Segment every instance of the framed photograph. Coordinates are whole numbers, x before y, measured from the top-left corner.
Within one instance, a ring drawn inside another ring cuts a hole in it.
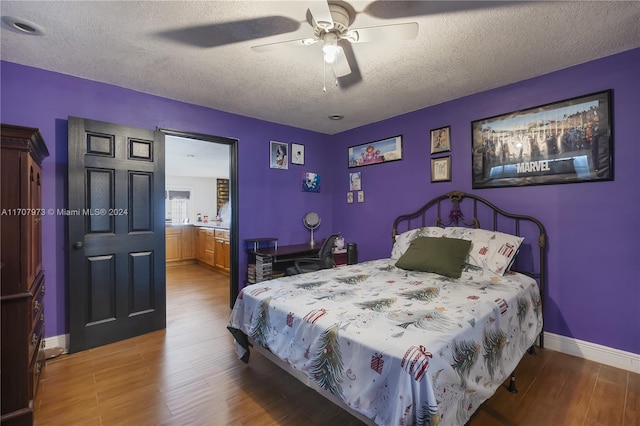
[[[402,159],[402,135],[354,146],[348,148],[348,167],[350,168],[393,161]]]
[[[362,189],[361,182],[361,172],[351,172],[353,173],[349,173],[349,190],[352,191],[358,191]]]
[[[281,169],[288,169],[288,145],[289,144],[275,141],[270,141],[270,168]]]
[[[291,146],[291,162],[292,164],[303,165],[305,164],[305,149],[304,145],[300,144],[292,143]]]
[[[320,185],[321,181],[320,174],[311,172],[307,172],[302,174],[302,192],[320,192]]]
[[[433,154],[451,151],[450,126],[438,128],[430,131],[430,141],[431,147],[430,151],[432,155]]]
[[[442,182],[451,181],[451,156],[444,156],[446,157],[431,158],[431,182]]]
[[[354,197],[353,192],[347,192],[347,203],[352,204],[354,201]]]
[[[601,181],[613,180],[612,110],[611,90],[600,92],[484,119],[472,121],[472,185],[473,189],[484,188]]]

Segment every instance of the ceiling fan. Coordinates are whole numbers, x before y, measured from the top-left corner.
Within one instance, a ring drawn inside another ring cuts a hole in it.
[[[330,0],[328,2],[322,1],[312,1],[307,12],[307,19],[313,30],[313,37],[283,41],[253,46],[250,48],[257,52],[266,52],[284,48],[309,46],[321,42],[323,45],[324,63],[330,65],[337,80],[351,74],[355,70],[358,75],[359,73],[355,58],[349,44],[359,43],[413,39],[417,36],[419,27],[418,23],[414,22],[359,28],[350,28],[357,13],[347,2]],[[351,79],[352,84],[355,79]],[[360,78],[359,74],[356,79]]]
[[[310,24],[314,35],[307,38],[253,46],[253,50],[260,52],[295,46],[306,46],[321,42],[329,49],[328,59],[336,58],[330,65],[341,88],[346,88],[359,82],[362,78],[351,45],[364,42],[387,41],[416,38],[419,25],[415,22],[360,28],[350,28],[357,14],[364,14],[380,19],[389,19],[408,18],[429,15],[440,15],[469,10],[494,7],[496,2],[472,1],[375,0],[365,6],[363,10],[357,12],[350,4],[339,0],[310,0],[305,21]],[[286,16],[273,15],[169,29],[156,32],[156,36],[178,43],[201,48],[210,48],[293,32],[299,29],[304,20],[299,21]],[[501,7],[523,3],[520,1],[500,2]]]

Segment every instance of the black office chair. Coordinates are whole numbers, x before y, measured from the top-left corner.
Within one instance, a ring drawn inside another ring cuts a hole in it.
[[[317,271],[323,269],[328,269],[336,266],[333,254],[333,248],[335,240],[341,234],[337,233],[331,235],[325,239],[318,253],[318,256],[313,258],[304,258],[296,259],[293,266],[287,268],[286,275],[294,275]]]

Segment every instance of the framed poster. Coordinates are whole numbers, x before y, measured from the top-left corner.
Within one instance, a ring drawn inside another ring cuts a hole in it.
[[[393,161],[402,159],[402,135],[354,146],[348,148],[348,167],[350,168]]]
[[[430,143],[431,147],[430,151],[432,155],[433,154],[451,151],[450,126],[438,128],[430,131]]]
[[[275,141],[270,141],[270,168],[283,169],[288,169],[288,145],[289,144]]]
[[[484,188],[600,181],[613,180],[613,160],[611,100],[612,92],[608,90],[480,120],[472,121],[472,185],[473,189]]]

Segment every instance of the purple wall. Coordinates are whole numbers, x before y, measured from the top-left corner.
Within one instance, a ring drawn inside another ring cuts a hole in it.
[[[346,161],[347,147],[403,133],[404,161],[358,168],[362,173],[362,186],[365,193],[365,204],[348,204],[344,201],[348,186],[348,168],[336,169],[337,181],[334,202],[334,225],[345,232],[346,238],[357,242],[360,260],[388,257],[391,247],[390,231],[393,219],[399,214],[414,211],[432,197],[451,190],[471,191],[471,121],[613,88],[614,181],[478,190],[472,191],[508,211],[519,212],[540,218],[549,235],[548,296],[545,307],[545,323],[546,331],[640,354],[640,253],[637,248],[640,240],[640,145],[637,127],[640,120],[640,48],[627,52],[507,86],[462,98],[339,134],[331,139],[341,152],[335,154]],[[452,145],[452,182],[430,184],[429,130],[447,125],[451,125]]]
[[[640,238],[640,174],[635,164],[640,157],[640,147],[632,132],[640,117],[640,48],[558,72],[456,100],[332,136],[261,121],[6,62],[1,62],[1,122],[40,128],[52,155],[44,162],[44,207],[63,208],[65,203],[67,154],[67,116],[71,115],[144,128],[164,127],[239,139],[240,239],[258,236],[278,236],[281,244],[304,242],[309,236],[299,220],[306,211],[317,210],[324,219],[318,234],[319,239],[334,231],[342,231],[348,241],[357,242],[360,260],[389,257],[391,222],[399,214],[414,210],[431,197],[453,189],[471,191],[471,150],[470,121],[607,89],[613,89],[615,181],[591,183],[481,190],[475,192],[505,209],[537,216],[546,226],[549,236],[548,297],[545,316],[546,331],[640,354],[640,316],[637,309],[640,303],[640,257],[632,249]],[[44,264],[47,276],[46,315],[47,337],[66,333],[65,247],[64,220],[55,216],[44,218]],[[405,160],[361,168],[366,203],[347,204],[345,200],[348,189],[347,147],[402,133]],[[428,146],[429,130],[449,124],[452,130],[452,182],[431,184]],[[269,140],[304,143],[306,152],[305,166],[290,165],[290,170],[270,170],[268,164]],[[304,170],[322,173],[323,185],[320,194],[301,193],[299,176]],[[239,273],[241,281],[245,273],[245,256],[241,252]]]
[[[327,135],[253,119],[64,75],[1,61],[1,122],[39,128],[51,154],[43,163],[43,208],[65,208],[67,163],[67,116],[74,116],[150,129],[161,127],[238,139],[240,240],[253,237],[278,236],[280,244],[290,244],[308,241],[309,231],[303,227],[301,219],[307,211],[316,210],[322,218],[322,225],[316,232],[316,240],[327,236],[332,229],[332,195],[327,184],[322,185],[320,193],[302,193],[301,188],[301,172],[318,172],[327,177],[332,170],[329,152],[326,148]],[[43,253],[47,284],[45,324],[47,337],[63,334],[68,331],[66,309],[66,238],[63,217],[47,216],[43,219]],[[269,169],[269,140],[301,143],[305,145],[305,166],[290,165],[288,170]],[[240,251],[240,265],[246,265],[245,253]],[[242,266],[239,271],[241,284],[247,268]]]

